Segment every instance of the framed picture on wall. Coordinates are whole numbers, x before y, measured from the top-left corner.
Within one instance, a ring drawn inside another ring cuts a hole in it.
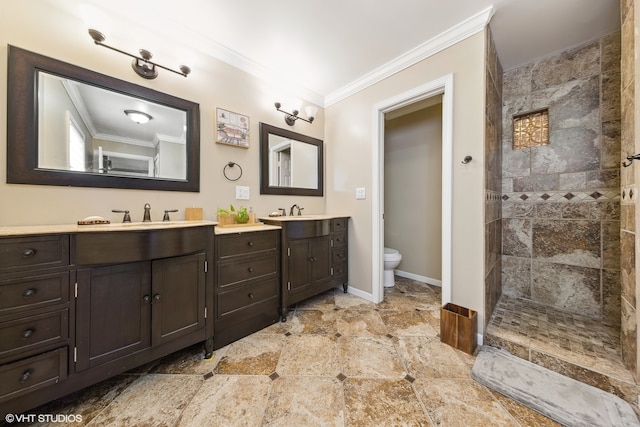
[[[217,107],[216,122],[217,131],[216,132],[217,138],[216,142],[222,144],[230,145],[243,148],[249,148],[249,118],[248,116],[232,112]]]

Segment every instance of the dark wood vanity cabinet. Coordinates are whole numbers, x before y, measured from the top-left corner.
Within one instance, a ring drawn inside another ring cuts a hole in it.
[[[216,230],[216,255],[215,306],[214,349],[220,348],[232,342],[277,322],[279,318],[280,292],[280,233],[279,229],[239,232],[228,232],[221,228]]]
[[[213,309],[213,275],[206,272],[213,261],[213,225],[142,230],[74,233],[37,237],[0,238],[0,413],[18,413],[199,342],[205,342],[205,355],[210,356],[213,350],[213,315],[208,316],[207,311]]]
[[[348,273],[348,258],[347,229],[348,217],[336,217],[324,219],[279,219],[261,218],[263,222],[282,226],[282,240],[281,249],[283,256],[282,265],[281,296],[281,320],[285,322],[290,307],[298,302],[340,285],[347,291]]]

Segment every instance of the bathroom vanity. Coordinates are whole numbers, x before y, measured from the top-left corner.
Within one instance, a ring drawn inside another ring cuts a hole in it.
[[[207,273],[214,260],[214,223],[206,221],[176,221],[168,224],[154,223],[110,224],[91,226],[14,227],[0,228],[0,413],[19,413],[196,343],[205,342],[205,355],[210,357],[213,350],[213,318],[214,296],[213,275]]]
[[[260,218],[266,224],[278,225],[282,227],[281,248],[282,257],[281,266],[282,270],[281,279],[281,320],[286,321],[289,307],[298,302],[337,286],[342,285],[346,294],[348,283],[348,216],[320,215],[309,215],[307,216],[289,216]]]
[[[277,322],[279,318],[280,296],[280,227],[269,225],[259,225],[244,228],[240,227],[223,228],[216,226],[216,251],[214,348],[218,349],[232,342]]]

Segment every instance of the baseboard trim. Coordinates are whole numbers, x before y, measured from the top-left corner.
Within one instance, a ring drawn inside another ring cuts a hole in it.
[[[349,286],[347,292],[354,295],[364,299],[370,302],[374,302],[372,293],[369,293],[353,287]],[[343,288],[344,287],[340,286],[336,288],[341,290],[339,291],[343,292]]]
[[[395,270],[395,274],[398,276],[414,280],[431,285],[435,286],[442,287],[442,281],[437,279],[430,278],[425,276],[418,275],[411,273],[399,270]]]

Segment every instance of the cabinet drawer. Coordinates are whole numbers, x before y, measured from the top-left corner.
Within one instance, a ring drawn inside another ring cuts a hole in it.
[[[333,233],[345,231],[347,230],[347,222],[348,218],[337,218],[333,219],[331,224],[332,230]]]
[[[63,342],[68,339],[68,309],[31,316],[11,321],[0,323],[0,358],[39,346],[59,342]]]
[[[336,247],[341,247],[345,245],[346,243],[346,232],[337,232],[339,233],[334,233],[333,238],[333,246]]]
[[[347,248],[345,247],[340,247],[338,248],[334,248],[332,251],[332,264],[335,264],[345,262],[347,258]]]
[[[0,239],[0,272],[25,269],[36,268],[55,267],[68,265],[69,261],[69,248],[67,235],[55,235],[53,236]]]
[[[332,268],[332,275],[333,279],[342,279],[347,277],[347,262],[336,265],[335,264]]]
[[[231,262],[219,263],[217,267],[218,283],[217,287],[222,288],[226,286],[232,285],[238,282],[270,274],[277,273],[277,258],[275,253],[272,254],[264,257],[255,257],[250,259],[238,260]]]
[[[265,233],[255,232],[249,232],[244,234],[232,235],[221,235],[216,237],[219,243],[218,257],[221,259],[232,256],[251,254],[261,251],[270,250],[275,250],[277,245],[277,232],[269,232]]]
[[[69,272],[57,273],[3,281],[0,281],[0,315],[6,314],[24,309],[32,309],[62,303],[68,302],[69,298]]]
[[[6,365],[0,367],[0,402],[5,401],[54,384],[67,378],[67,348],[65,347]]]
[[[217,312],[219,318],[241,309],[247,308],[269,299],[278,297],[278,282],[276,276],[262,281],[260,281],[250,286],[239,287],[226,292],[218,294],[218,308]]]

